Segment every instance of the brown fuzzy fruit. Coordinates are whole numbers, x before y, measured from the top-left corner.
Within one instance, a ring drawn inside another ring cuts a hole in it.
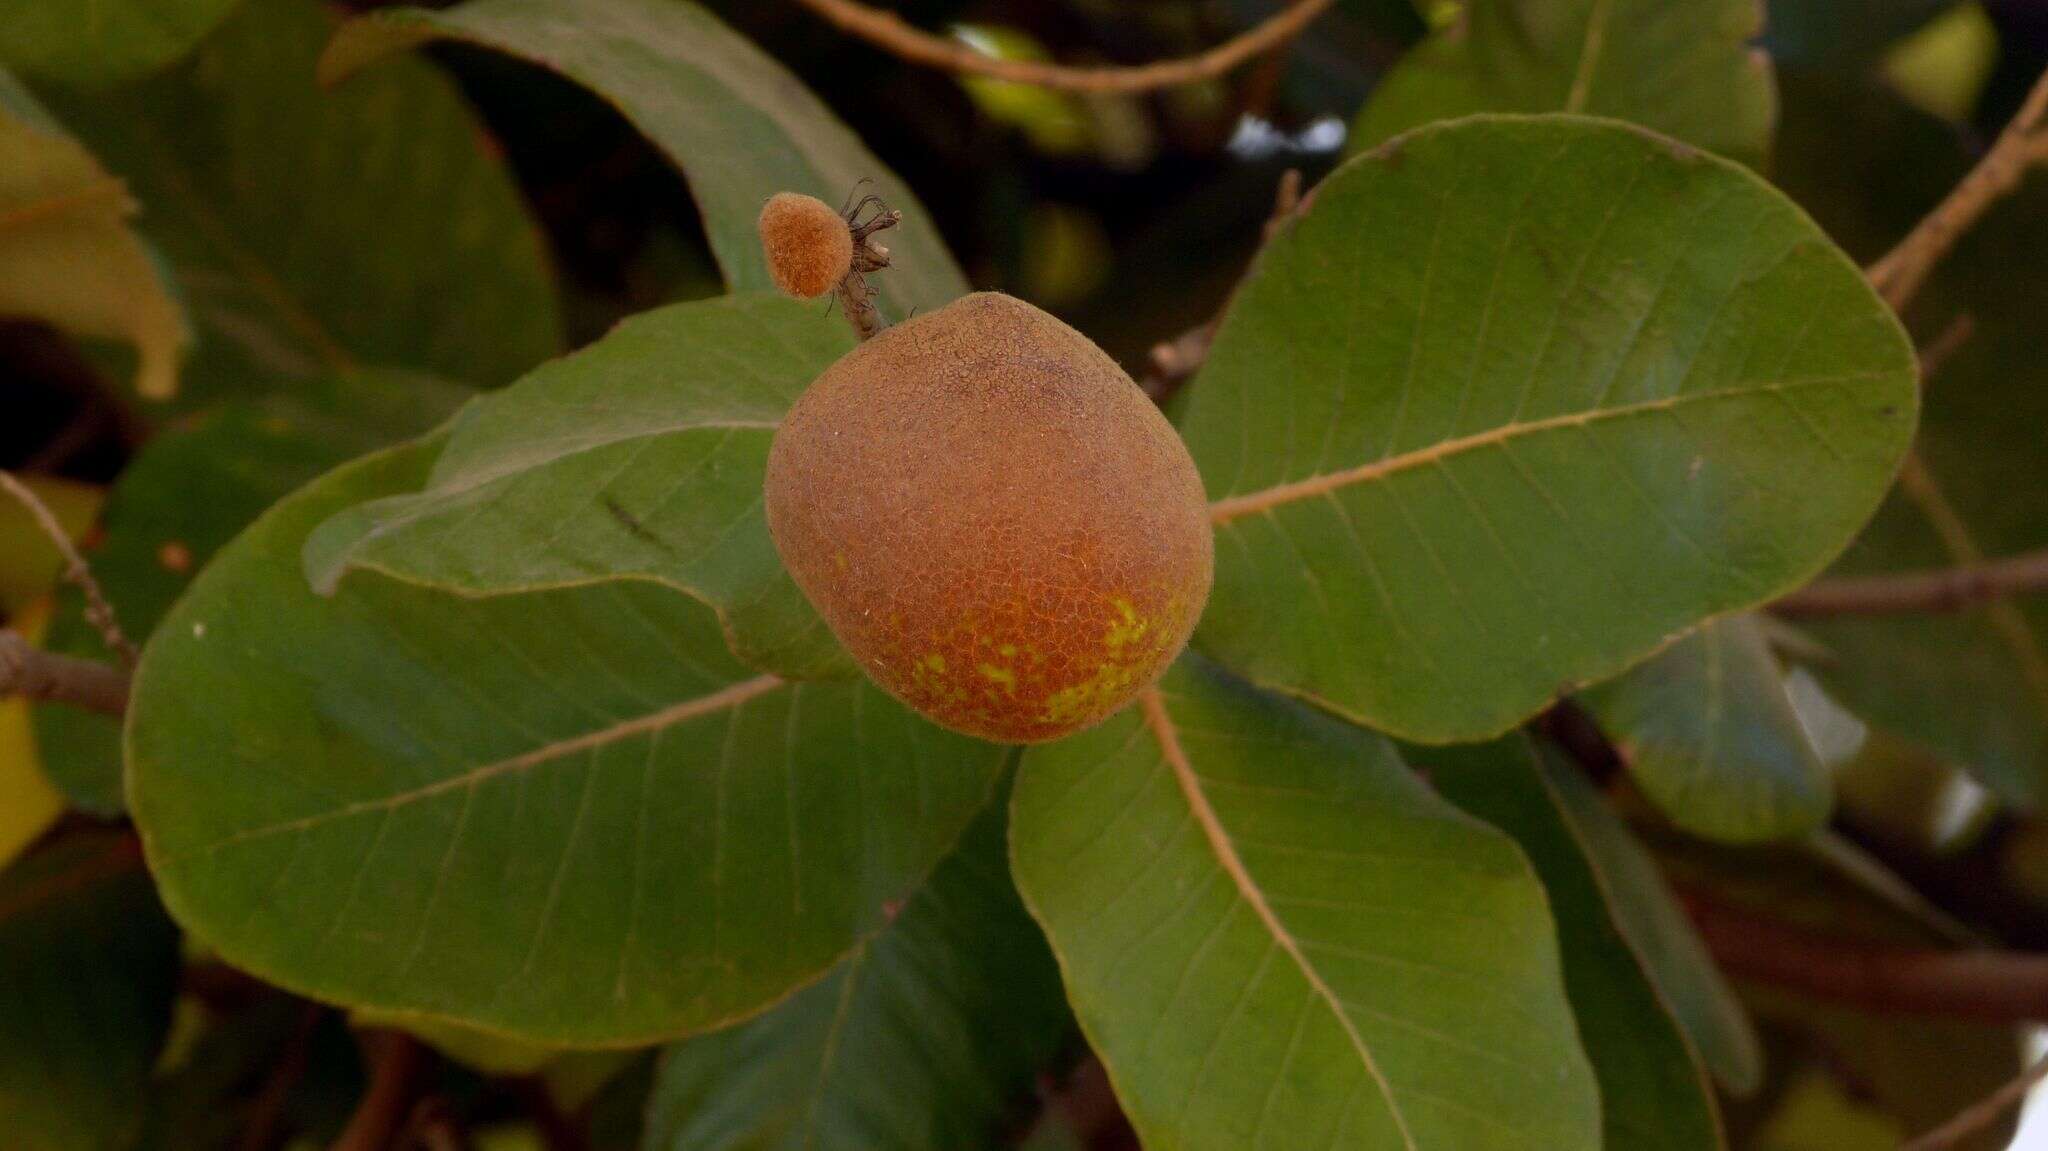
[[[975,294],[881,332],[829,367],[799,399],[774,436],[766,477],[766,514],[777,548],[791,573],[834,632],[880,685],[939,724],[995,741],[1036,743],[1099,722],[1154,680],[1183,648],[1205,604],[1212,578],[1213,542],[1201,479],[1175,430],[1122,370],[1086,337],[1029,304],[997,293]]]
[[[849,272],[853,254],[853,236],[847,220],[825,203],[813,197],[793,192],[778,192],[765,203],[757,222],[770,275],[777,287],[788,295],[808,300],[832,291]]]

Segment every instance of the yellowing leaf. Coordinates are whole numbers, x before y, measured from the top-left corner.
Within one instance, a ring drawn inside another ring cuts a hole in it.
[[[46,595],[62,570],[63,559],[31,513],[17,501],[0,498],[0,620],[23,612]],[[23,483],[47,506],[74,540],[93,524],[104,498],[104,491],[92,485],[51,477],[23,477]]]
[[[128,340],[136,345],[140,358],[135,387],[144,397],[165,398],[176,392],[179,357],[189,338],[181,305],[168,293],[154,258],[126,222],[138,209],[122,183],[42,110],[17,80],[0,71],[0,315],[40,319],[77,335]]]
[[[31,728],[28,700],[16,696],[0,702],[0,868],[4,868],[57,820],[64,810],[64,800],[41,767]],[[10,627],[38,643],[47,620],[48,608],[44,607],[10,620]]]

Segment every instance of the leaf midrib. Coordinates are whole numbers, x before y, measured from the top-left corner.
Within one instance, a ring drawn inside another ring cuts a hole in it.
[[[1319,474],[1211,502],[1210,519],[1217,525],[1294,502],[1325,496],[1339,489],[1528,436],[1612,420],[1673,410],[1697,403],[1778,394],[1809,387],[1838,386],[1888,376],[1888,369],[1870,369],[1846,374],[1733,386],[1525,421],[1514,421],[1480,432],[1453,438],[1339,471]]]
[[[1337,996],[1278,917],[1251,876],[1211,804],[1182,746],[1160,689],[1149,686],[1139,698],[1143,716],[1219,866],[1277,944],[1295,964],[1314,995],[1326,1004],[1385,1100],[1390,1117],[1409,1151],[1420,1149],[1402,1113],[1391,1086]]]
[[[469,768],[427,784],[374,799],[361,800],[300,818],[244,829],[185,854],[157,857],[154,862],[157,868],[171,868],[191,858],[208,856],[241,843],[302,831],[356,815],[396,809],[491,779],[640,735],[654,733],[711,713],[734,708],[787,683],[775,675],[762,675],[609,726],[556,741],[507,758]]]

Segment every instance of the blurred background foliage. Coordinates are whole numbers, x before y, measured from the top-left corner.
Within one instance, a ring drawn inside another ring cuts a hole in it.
[[[1080,327],[1136,373],[1151,347],[1216,313],[1255,248],[1282,172],[1297,167],[1310,184],[1346,156],[1348,123],[1382,74],[1427,33],[1459,19],[1459,0],[1342,0],[1284,53],[1214,82],[1130,97],[1072,94],[912,67],[835,32],[795,4],[709,0],[708,7],[798,74],[920,195],[971,281],[1030,299]],[[1763,42],[1779,74],[1780,123],[1768,170],[1854,257],[1874,259],[1946,191],[2048,63],[2048,4],[2032,0],[1770,0]],[[1837,831],[1806,847],[1739,851],[1688,840],[1613,785],[1683,890],[1877,940],[1991,939],[2048,948],[2048,824],[1971,779],[1954,750],[1918,737],[1900,700],[1865,700],[1819,665],[1814,671],[1872,726],[1859,751],[1835,771]],[[543,232],[568,348],[585,344],[636,311],[723,291],[689,193],[675,169],[611,107],[585,89],[504,55],[444,44],[429,51],[476,110]],[[1728,1116],[1740,1144],[1775,1151],[1893,1147],[2010,1075],[2016,1066],[2012,1034],[1967,1023],[1896,1025],[1749,990],[1771,1059],[1767,1087]],[[1974,330],[1930,404],[1958,392],[1956,426],[2003,417],[2030,438],[2024,460],[1960,434],[1941,440],[1945,417],[1932,405],[1930,457],[1994,539],[2042,522],[2040,423],[2006,414],[2040,410],[2039,318],[2048,295],[2048,192],[2038,186],[2002,205],[1952,260],[1909,318],[1917,337],[1935,342],[1963,316]],[[230,1145],[241,1125],[191,1143],[220,1108],[249,1108],[278,1057],[308,1062],[281,1126],[332,1134],[362,1086],[354,1049],[331,1016],[311,1025],[295,1002],[201,961],[172,1019],[143,1138],[165,1146]],[[130,360],[78,345],[40,324],[0,320],[0,466],[45,475],[38,488],[74,531],[87,534],[106,491],[169,413],[129,388]],[[993,55],[1069,62],[1142,62],[1191,54],[1274,12],[1277,0],[908,0],[899,14]],[[598,1146],[629,1146],[653,1070],[648,1059],[532,1059],[459,1035],[440,1037],[450,1058],[516,1079],[458,1071],[441,1094],[468,1114],[479,1147],[536,1147],[530,1093],[549,1097],[540,1114],[590,1111]],[[324,413],[321,387],[283,404],[259,388],[225,397],[201,384],[202,395],[245,405],[191,421],[190,430],[322,438],[322,449],[282,439],[277,470],[299,479],[362,447]],[[0,702],[0,862],[60,819],[61,801],[39,769],[25,704]],[[58,560],[13,504],[0,501],[0,609],[11,626],[40,635]],[[202,559],[162,539],[135,545],[124,559],[161,607]],[[265,478],[242,499],[228,477],[222,498],[239,522],[275,495]],[[1029,1133],[1037,1147],[1076,1145],[1053,1123]],[[259,1023],[229,1031],[208,1024],[231,1010]],[[139,918],[155,947],[164,923],[152,910]],[[148,890],[104,892],[103,898],[150,902]],[[102,97],[57,94],[64,106],[86,108]],[[111,748],[111,725],[77,738]],[[455,401],[452,391],[417,416],[422,423]],[[96,145],[90,115],[69,126]],[[163,208],[144,200],[143,232]]]

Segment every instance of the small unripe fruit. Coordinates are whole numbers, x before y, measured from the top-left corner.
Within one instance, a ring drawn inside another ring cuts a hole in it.
[[[1201,479],[1175,430],[1124,372],[1086,337],[1035,307],[1002,294],[973,294],[879,333],[829,367],[798,400],[775,435],[766,476],[766,513],[775,544],[794,578],[837,636],[881,686],[943,726],[1005,743],[1046,741],[1098,722],[1152,682],[1183,648],[1206,602],[1212,577],[1213,541]]]
[[[827,204],[811,196],[782,191],[772,196],[763,208],[757,223],[771,279],[782,292],[798,298],[814,298],[832,291],[850,271],[854,249],[852,232],[847,220]]]

